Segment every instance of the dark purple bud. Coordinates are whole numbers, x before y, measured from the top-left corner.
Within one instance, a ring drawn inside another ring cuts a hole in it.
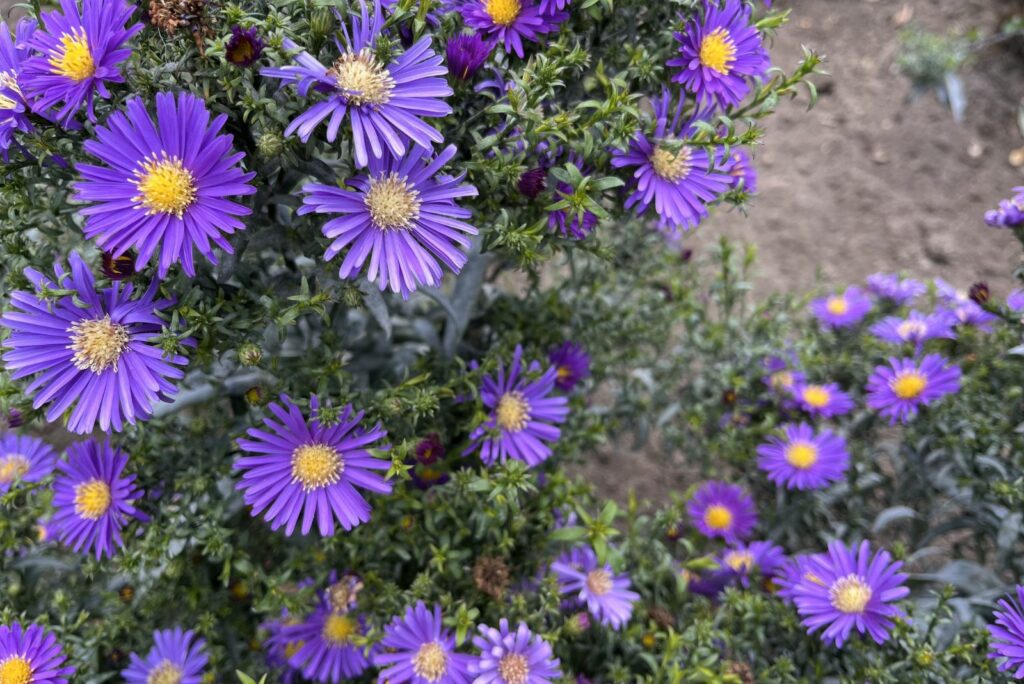
[[[983,304],[989,301],[991,295],[989,287],[985,281],[974,283],[970,288],[968,294],[969,298],[979,305]]]
[[[477,34],[461,34],[451,38],[448,42],[446,48],[446,57],[449,73],[457,79],[465,81],[470,80],[489,58],[494,45],[482,38]]]
[[[227,60],[238,67],[248,67],[261,57],[264,47],[264,43],[258,35],[255,26],[248,29],[242,29],[236,25],[232,29],[232,35],[226,45],[225,52]]]
[[[133,276],[137,272],[134,265],[135,259],[135,254],[129,251],[124,254],[115,257],[111,252],[103,252],[101,262],[101,270],[106,277],[117,281],[124,280]]]
[[[536,167],[528,170],[522,173],[518,181],[518,190],[525,196],[530,199],[534,199],[542,192],[546,189],[546,182],[547,170],[542,167]]]

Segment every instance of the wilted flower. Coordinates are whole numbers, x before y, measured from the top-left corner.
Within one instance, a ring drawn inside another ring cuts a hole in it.
[[[496,557],[484,556],[477,559],[474,564],[472,573],[475,586],[483,593],[497,600],[501,600],[508,586],[510,575],[507,563],[503,559]]]
[[[443,442],[437,432],[430,432],[417,445],[415,451],[416,460],[421,464],[426,465],[431,465],[444,458],[446,451]]]
[[[692,522],[699,532],[709,538],[720,537],[730,542],[736,542],[748,536],[757,524],[757,515],[753,500],[741,486],[722,482],[712,481],[703,484],[695,493],[687,505],[687,510]]]
[[[960,325],[972,326],[986,332],[991,331],[991,324],[999,317],[987,311],[969,297],[969,294],[957,289],[941,278],[935,278],[934,281],[940,298],[948,310],[956,319]]]
[[[520,175],[517,185],[519,192],[529,199],[534,199],[542,193],[546,188],[546,179],[548,171],[545,167],[536,167],[527,170]]]
[[[205,649],[205,640],[196,637],[192,630],[186,631],[179,627],[173,629],[159,630],[153,633],[154,646],[144,659],[135,653],[131,653],[131,665],[121,673],[128,684],[161,684],[165,683],[186,684],[201,684],[208,659]]]
[[[988,284],[982,281],[972,284],[968,292],[969,299],[980,305],[984,304],[990,299],[991,293]]]
[[[934,403],[944,396],[958,392],[960,388],[961,369],[938,354],[929,354],[919,362],[912,359],[889,358],[889,366],[878,366],[868,380],[866,389],[868,406],[879,411],[881,415],[890,417],[892,423],[900,422],[905,423],[916,415],[920,406]]]
[[[130,278],[136,274],[135,261],[135,257],[134,253],[130,251],[119,256],[114,256],[112,252],[104,251],[101,256],[101,272],[108,278],[112,280],[124,280]]]
[[[225,46],[225,57],[231,63],[242,68],[250,66],[262,56],[264,44],[255,27],[244,29],[236,25],[232,27],[232,34]]]

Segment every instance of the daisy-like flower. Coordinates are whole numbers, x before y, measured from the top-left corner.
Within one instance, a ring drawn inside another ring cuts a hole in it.
[[[757,194],[758,178],[756,169],[750,156],[745,150],[736,148],[732,150],[726,166],[728,173],[733,178],[732,187],[749,194]]]
[[[14,140],[14,135],[17,131],[28,132],[33,129],[29,119],[29,107],[24,98],[20,82],[23,65],[31,53],[27,45],[36,29],[35,20],[24,18],[17,23],[13,38],[6,26],[0,29],[0,156],[5,161],[9,160],[8,152]]]
[[[968,293],[956,288],[941,278],[934,279],[940,300],[944,303],[946,308],[955,318],[959,325],[975,327],[982,331],[987,332],[991,331],[992,323],[997,320],[997,316],[987,311],[977,303],[971,299]]]
[[[290,666],[289,661],[302,645],[302,643],[290,640],[285,633],[285,628],[301,624],[301,620],[289,615],[288,610],[283,608],[280,619],[263,623],[260,627],[269,633],[263,644],[265,655],[265,661],[268,667],[279,670],[282,684],[295,684],[298,680],[300,672]]]
[[[441,607],[436,604],[430,612],[421,600],[413,607],[407,608],[404,617],[396,616],[385,629],[385,635],[379,644],[386,650],[375,655],[373,665],[382,668],[379,679],[394,684],[409,682],[415,684],[468,684],[472,679],[467,671],[472,657],[455,652],[455,639],[451,632],[442,628]]]
[[[944,311],[940,311],[933,314],[926,314],[916,311],[910,311],[906,318],[891,316],[882,319],[870,327],[870,332],[880,340],[893,344],[911,343],[919,346],[928,340],[941,338],[950,339],[955,339],[956,335],[953,328],[957,321],[951,313]]]
[[[600,564],[594,551],[587,546],[562,555],[551,565],[551,569],[559,579],[560,593],[573,595],[578,602],[585,605],[590,614],[604,624],[618,630],[630,620],[633,610],[633,605],[641,596],[630,589],[631,583],[628,574],[615,574],[610,564]]]
[[[119,65],[131,55],[131,49],[124,44],[143,28],[141,22],[126,26],[136,7],[125,0],[82,0],[81,12],[76,0],[60,0],[61,10],[41,14],[43,28],[33,34],[27,43],[35,54],[25,62],[22,82],[25,94],[34,111],[48,114],[62,104],[53,116],[65,127],[69,127],[84,103],[90,120],[94,120],[93,99],[96,94],[105,99],[110,98],[107,83],[125,83]]]
[[[430,432],[417,445],[415,452],[416,460],[423,465],[431,465],[444,458],[446,451],[444,444],[439,434],[435,432]]]
[[[1013,198],[1001,200],[997,209],[986,212],[984,217],[986,223],[990,226],[1000,228],[1011,228],[1024,222],[1024,186],[1013,188],[1015,194]]]
[[[420,286],[439,286],[443,276],[442,264],[458,275],[467,260],[464,250],[471,244],[467,235],[477,235],[477,229],[464,222],[472,213],[458,206],[454,200],[477,195],[476,187],[461,183],[465,173],[455,177],[439,173],[443,166],[456,155],[456,147],[450,145],[432,159],[416,149],[403,157],[370,158],[368,174],[349,179],[350,189],[313,183],[304,186],[305,197],[298,213],[342,214],[325,222],[322,231],[332,242],[324,257],[329,261],[347,248],[338,276],[344,279],[358,276],[369,259],[366,277],[379,285],[380,290],[390,289],[406,298]]]
[[[121,673],[128,684],[201,684],[208,659],[205,649],[205,640],[196,637],[193,631],[184,631],[180,626],[173,629],[158,630],[153,633],[154,645],[144,659],[135,653],[130,654],[130,666]]]
[[[741,486],[717,481],[710,481],[703,484],[695,493],[687,505],[687,510],[693,524],[701,534],[709,538],[720,537],[732,544],[750,535],[758,521],[754,503],[750,496]]]
[[[859,287],[848,287],[844,292],[831,295],[813,300],[810,306],[812,313],[816,316],[823,326],[835,329],[849,327],[857,324],[869,313],[872,307],[872,301]]]
[[[365,632],[365,627],[361,618],[349,612],[338,612],[325,595],[314,612],[301,623],[284,627],[281,636],[298,647],[290,658],[288,664],[301,672],[304,678],[317,682],[335,684],[360,676],[371,665],[363,647],[355,644],[352,638]],[[375,645],[370,650],[369,656],[374,657],[378,651]]]
[[[249,67],[263,55],[264,44],[255,27],[244,29],[237,25],[232,27],[232,34],[225,46],[225,57],[231,63],[242,68]]]
[[[387,470],[390,462],[373,456],[367,448],[388,436],[379,423],[368,429],[361,426],[364,413],[354,411],[350,404],[343,409],[335,422],[326,426],[318,421],[319,403],[315,395],[310,399],[311,417],[307,422],[298,406],[286,395],[280,395],[281,404],[271,402],[267,408],[278,419],[265,418],[264,423],[268,431],[250,427],[247,433],[251,439],[238,439],[238,447],[254,454],[236,460],[235,468],[244,474],[236,489],[243,490],[245,503],[251,506],[253,517],[262,512],[274,531],[285,525],[285,533],[290,536],[301,521],[301,534],[308,534],[316,520],[321,537],[334,535],[335,519],[346,531],[370,519],[371,507],[355,487],[382,494],[389,494],[393,486],[373,470]],[[388,450],[388,445],[373,447],[379,450]]]
[[[557,441],[562,434],[557,425],[563,423],[568,414],[568,399],[563,396],[551,396],[558,376],[557,368],[552,366],[533,379],[526,373],[541,372],[536,361],[524,370],[522,358],[523,348],[517,346],[507,372],[500,361],[497,375],[484,377],[481,389],[481,399],[490,412],[488,420],[475,429],[470,436],[472,443],[463,456],[479,450],[482,461],[489,466],[497,462],[503,463],[510,458],[522,461],[532,468],[553,455],[549,443]]]
[[[849,413],[855,405],[851,397],[839,387],[837,383],[818,384],[808,383],[801,383],[794,386],[791,391],[800,408],[812,416],[828,418]]]
[[[55,637],[39,625],[33,624],[25,628],[19,623],[15,622],[12,626],[0,625],[0,681],[4,684],[67,684],[68,678],[74,674],[74,668],[65,666],[66,657]]]
[[[672,230],[685,230],[697,226],[708,214],[707,206],[730,188],[734,179],[722,170],[713,169],[713,157],[702,147],[678,144],[690,133],[692,119],[683,120],[684,99],[680,97],[673,112],[670,92],[666,89],[654,105],[656,122],[653,138],[649,139],[643,132],[638,132],[626,151],[614,150],[611,163],[614,168],[635,167],[636,188],[624,204],[626,209],[636,206],[637,214],[643,214],[653,203],[661,227]]]
[[[449,73],[456,78],[463,81],[467,81],[473,78],[490,56],[494,47],[493,43],[482,38],[479,34],[459,34],[449,39],[446,45],[446,60]]]
[[[1024,679],[1024,586],[1016,585],[1016,600],[1011,596],[1000,599],[997,604],[998,609],[993,613],[994,623],[987,626],[991,636],[991,648],[988,658],[1002,661],[997,666],[1000,672],[1010,672],[1013,679]]]
[[[559,27],[568,17],[568,13],[557,11],[545,13],[534,0],[465,0],[459,8],[466,25],[503,43],[506,52],[513,52],[520,58],[524,57],[524,42],[538,42],[539,36],[557,31]]]
[[[682,68],[681,72],[673,76],[673,81],[680,83],[703,103],[715,102],[722,108],[738,105],[750,92],[749,78],[761,78],[772,64],[758,31],[752,22],[750,6],[741,0],[725,0],[724,5],[717,0],[705,0],[703,19],[695,17],[687,25],[684,31],[675,33],[675,37],[679,44],[679,57],[669,60],[666,65]]]
[[[767,373],[762,379],[765,385],[777,393],[788,393],[795,387],[804,383],[806,379],[803,373],[794,369],[792,361],[779,356],[772,356],[761,361]]]
[[[23,272],[39,294],[21,291],[11,293],[12,309],[0,317],[0,325],[13,331],[4,343],[3,362],[14,379],[36,376],[24,391],[34,397],[33,408],[49,404],[45,418],[53,423],[72,407],[66,429],[86,435],[98,424],[104,430],[121,431],[125,422],[132,424],[151,415],[154,403],[167,400],[178,391],[172,381],[182,379],[186,357],[165,354],[156,344],[166,323],[156,314],[171,305],[171,300],[155,300],[158,284],[154,281],[145,293],[133,299],[133,285],[116,282],[98,292],[91,272],[76,252],[69,256],[70,274],[58,262],[53,280],[30,267]],[[51,301],[41,295],[45,290],[70,289],[74,294]]]
[[[796,588],[802,581],[821,582],[811,569],[810,562],[812,557],[817,557],[827,562],[827,554],[799,554],[785,559],[772,579],[772,584],[775,588],[776,595],[792,603],[796,592]]]
[[[904,615],[893,603],[909,595],[909,589],[904,585],[908,576],[899,572],[903,562],[893,562],[890,554],[883,549],[873,554],[869,543],[865,541],[856,549],[837,541],[829,545],[827,553],[807,558],[806,569],[808,574],[793,588],[793,599],[803,623],[810,634],[824,627],[822,638],[825,643],[841,648],[855,628],[861,634],[867,633],[880,645],[887,640],[895,617]]]
[[[497,629],[484,625],[479,625],[479,636],[474,637],[473,643],[481,652],[478,660],[469,666],[470,673],[476,675],[474,682],[493,684],[550,684],[561,676],[559,659],[554,658],[550,645],[540,637],[532,633],[525,623],[520,623],[515,631],[510,630],[507,619],[502,618]]]
[[[135,485],[136,475],[123,475],[129,456],[119,449],[112,448],[109,440],[102,442],[90,440],[71,444],[68,448],[68,460],[58,464],[59,473],[54,484],[54,522],[58,529],[61,543],[77,552],[86,554],[93,553],[97,559],[111,555],[124,545],[120,531],[132,518],[145,519],[144,515],[135,508],[134,504],[143,494]]]
[[[307,98],[312,90],[324,96],[291,122],[285,131],[285,136],[296,132],[304,143],[320,123],[328,119],[326,141],[333,142],[347,113],[351,121],[351,136],[357,167],[365,167],[370,157],[380,159],[387,148],[393,156],[404,157],[410,140],[425,149],[443,141],[443,136],[420,117],[446,117],[452,110],[442,99],[453,93],[445,78],[447,72],[441,57],[432,51],[430,36],[425,36],[404,52],[394,56],[389,63],[382,63],[377,54],[377,43],[385,26],[380,3],[374,2],[374,15],[368,15],[365,1],[361,0],[361,15],[352,17],[349,26],[342,25],[343,40],[334,40],[340,55],[328,68],[304,50],[295,56],[298,65],[262,69],[261,74],[295,84],[300,95]],[[287,38],[283,46],[290,51],[301,49]]]
[[[549,352],[549,361],[556,370],[556,386],[563,391],[570,391],[590,375],[590,357],[582,346],[572,341],[567,341]]]
[[[759,468],[765,472],[770,480],[779,486],[784,486],[790,489],[816,489],[823,488],[843,478],[849,466],[849,456],[845,439],[824,428],[816,434],[810,425],[802,423],[797,425],[783,425],[783,437],[771,436],[768,442],[757,447]]]
[[[961,369],[938,354],[929,354],[919,361],[908,358],[890,358],[888,366],[878,366],[868,380],[866,388],[868,406],[879,411],[881,415],[890,417],[891,423],[901,422],[905,424],[916,415],[920,406],[932,404],[947,395],[956,393],[960,390]]]
[[[159,251],[158,272],[162,279],[173,264],[180,262],[187,275],[195,275],[194,253],[195,249],[214,264],[213,244],[229,253],[233,251],[225,236],[246,227],[238,217],[250,214],[251,210],[227,198],[252,194],[257,190],[249,182],[255,174],[245,172],[237,165],[245,155],[232,149],[233,137],[220,132],[228,118],[223,114],[211,121],[203,100],[184,91],[177,98],[171,93],[157,93],[155,123],[140,97],[129,99],[125,113],[115,111],[104,125],[96,128],[96,139],[85,142],[85,150],[104,165],[79,163],[76,168],[83,178],[75,184],[75,200],[92,204],[80,211],[86,218],[84,234],[116,257],[133,248],[137,250],[136,269],[141,269]]]
[[[927,292],[927,286],[918,280],[910,279],[901,279],[899,275],[895,274],[876,273],[868,277],[866,281],[868,290],[877,297],[888,300],[897,305],[905,305]]]
[[[757,541],[747,544],[739,544],[723,552],[718,560],[720,568],[734,573],[740,583],[744,587],[749,587],[751,575],[757,574],[766,579],[773,577],[782,569],[786,562],[785,552],[780,546],[768,541]]]
[[[25,435],[20,436],[12,433],[3,433],[0,437],[0,494],[7,492],[15,480],[26,482],[38,482],[53,472],[58,456],[51,447],[40,439]]]

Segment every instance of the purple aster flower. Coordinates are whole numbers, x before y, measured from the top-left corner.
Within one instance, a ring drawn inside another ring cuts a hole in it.
[[[471,34],[459,34],[449,39],[446,46],[446,59],[449,73],[459,80],[467,81],[473,78],[477,72],[489,58],[494,48],[494,43],[486,40],[477,33]]]
[[[1024,679],[1024,586],[1016,585],[1016,600],[1011,596],[1000,599],[997,604],[998,608],[993,614],[996,623],[986,626],[991,636],[991,650],[987,658],[1001,660],[997,669],[1002,672],[1013,671],[1011,676],[1015,679]]]
[[[371,665],[363,646],[355,644],[352,638],[365,633],[364,621],[351,613],[337,611],[325,596],[312,614],[299,624],[284,627],[281,634],[291,644],[301,644],[288,661],[290,666],[300,671],[303,677],[316,682],[335,684],[360,676]],[[372,646],[368,656],[375,657],[378,648]]]
[[[520,193],[529,199],[535,199],[538,195],[545,190],[547,185],[546,180],[548,172],[546,166],[541,166],[529,169],[521,174],[517,183],[517,187]]]
[[[21,86],[23,64],[29,57],[30,51],[27,45],[36,28],[35,20],[24,18],[17,23],[13,39],[6,25],[0,30],[0,156],[5,161],[9,160],[8,151],[14,142],[14,135],[16,131],[29,132],[34,129],[29,119],[29,108],[25,100]]]
[[[820,489],[843,478],[849,466],[849,455],[844,438],[826,429],[815,432],[809,424],[803,423],[796,425],[791,424],[783,426],[784,438],[770,436],[768,442],[757,447],[759,468],[767,473],[769,479],[776,484],[791,489]]]
[[[580,603],[586,605],[590,614],[602,623],[618,630],[630,620],[633,610],[633,605],[641,596],[630,589],[631,581],[627,574],[615,574],[610,564],[600,564],[594,551],[587,546],[564,554],[550,566],[558,578],[561,594],[573,594]]]
[[[146,517],[133,506],[144,492],[134,486],[136,476],[123,474],[129,456],[121,450],[113,448],[109,441],[88,440],[71,444],[68,448],[68,460],[58,464],[59,473],[54,483],[54,523],[58,529],[61,543],[77,552],[88,554],[92,551],[97,559],[109,556],[124,545],[120,531],[133,517],[142,520]]]
[[[51,519],[46,517],[36,519],[35,531],[37,543],[42,544],[52,541],[60,532],[53,523]]]
[[[1001,200],[997,209],[986,212],[984,217],[986,223],[990,226],[1000,228],[1009,228],[1024,223],[1024,186],[1013,188],[1015,195],[1012,199]]]
[[[953,314],[947,311],[940,311],[933,314],[926,314],[916,311],[910,311],[906,318],[891,316],[885,318],[870,327],[870,331],[874,336],[883,341],[894,344],[912,343],[920,347],[925,341],[938,338],[955,339],[956,335],[953,328],[957,321]]]
[[[522,348],[517,345],[508,373],[500,361],[497,375],[484,377],[481,389],[481,399],[491,413],[486,422],[475,429],[470,436],[472,443],[463,455],[480,450],[480,458],[488,467],[496,462],[504,463],[508,458],[524,461],[531,468],[553,455],[548,443],[557,441],[562,433],[558,427],[568,416],[568,399],[563,396],[551,396],[557,379],[557,368],[549,367],[535,379],[526,373],[540,372],[539,365],[535,361],[528,369],[523,369]]]
[[[475,682],[491,684],[550,684],[561,676],[559,659],[554,658],[550,645],[540,637],[532,633],[525,623],[520,623],[515,631],[510,631],[508,620],[502,617],[498,629],[479,624],[479,636],[473,638],[473,643],[481,652],[478,661],[469,665],[469,671],[476,676]]]
[[[439,434],[435,432],[431,432],[426,435],[417,445],[415,452],[416,459],[420,464],[427,465],[431,465],[444,458],[446,451],[443,443]]]
[[[766,579],[773,577],[780,571],[786,562],[785,552],[780,546],[768,541],[757,541],[747,544],[739,544],[723,552],[718,560],[721,569],[733,572],[743,587],[750,587],[750,575],[757,574]]]
[[[756,194],[758,186],[758,175],[750,155],[742,149],[733,149],[726,165],[727,172],[732,178],[732,187],[749,194]]]
[[[110,98],[107,83],[125,83],[119,65],[132,54],[125,43],[143,28],[141,22],[126,26],[136,6],[124,0],[82,0],[81,12],[76,0],[60,0],[61,11],[46,12],[41,15],[43,29],[35,32],[27,42],[35,54],[24,63],[22,84],[26,97],[34,110],[48,116],[59,104],[64,103],[53,115],[66,128],[72,125],[74,117],[84,104],[90,120],[94,120],[93,99],[96,92],[104,99]]]
[[[513,52],[520,58],[525,57],[523,41],[537,42],[540,35],[557,31],[561,23],[568,19],[568,14],[564,12],[554,12],[544,13],[533,0],[465,0],[459,10],[462,14],[466,25],[503,43],[506,52]]]
[[[549,354],[549,360],[556,371],[556,386],[563,391],[570,391],[590,375],[590,357],[581,345],[571,341],[565,341],[563,344],[551,350]]]
[[[386,628],[384,637],[379,644],[387,651],[376,653],[373,664],[382,669],[378,679],[394,684],[409,682],[416,684],[468,684],[472,680],[467,669],[473,657],[455,652],[455,639],[451,632],[442,628],[441,607],[435,604],[431,613],[420,600],[414,607],[407,608],[404,617],[395,617]]]
[[[433,487],[442,485],[450,481],[450,475],[436,467],[430,466],[420,466],[412,469],[409,473],[413,484],[419,489],[425,491]]]
[[[804,383],[806,379],[804,374],[793,369],[794,361],[777,356],[772,356],[763,360],[762,364],[768,374],[762,378],[763,383],[776,393],[788,393],[796,386]]]
[[[439,287],[443,276],[442,263],[457,275],[468,259],[463,251],[471,245],[466,235],[477,235],[477,229],[462,220],[471,217],[471,212],[458,206],[455,199],[476,196],[476,187],[461,183],[465,173],[455,177],[439,173],[442,167],[456,155],[456,146],[448,146],[435,158],[425,157],[421,151],[413,151],[404,157],[371,158],[367,173],[348,180],[351,189],[312,183],[303,187],[305,196],[299,213],[342,214],[325,222],[322,232],[333,241],[324,256],[329,261],[348,247],[338,275],[344,279],[356,277],[369,259],[366,276],[383,290],[388,288],[406,298],[421,285]]]
[[[776,588],[776,595],[792,603],[796,592],[796,588],[802,581],[821,582],[811,569],[811,559],[817,557],[827,562],[827,554],[800,554],[784,560],[771,582]]]
[[[898,305],[908,304],[913,300],[927,292],[927,286],[918,280],[910,279],[902,279],[896,274],[877,273],[867,277],[867,288],[877,297],[888,300]]]
[[[570,205],[564,208],[550,210],[548,216],[548,230],[557,231],[565,238],[577,240],[585,239],[597,225],[599,220],[597,215],[590,211],[585,209],[581,213],[575,210]],[[575,189],[571,184],[559,181],[555,186],[555,194],[556,202],[569,198],[575,193]]]
[[[23,272],[39,294],[21,291],[11,293],[12,310],[0,317],[0,325],[13,331],[4,343],[3,362],[14,379],[36,376],[24,392],[34,397],[34,409],[50,403],[45,418],[53,423],[74,405],[66,424],[70,431],[86,435],[98,424],[104,430],[121,431],[125,422],[132,424],[151,415],[154,403],[167,400],[178,391],[171,380],[182,379],[186,357],[165,354],[156,343],[166,323],[156,314],[171,305],[171,300],[155,300],[158,284],[154,281],[143,295],[133,299],[133,285],[116,282],[98,293],[92,275],[78,253],[70,253],[70,274],[58,262],[53,281],[31,267]],[[47,289],[71,289],[75,293],[50,302],[41,295]]]
[[[715,599],[729,586],[736,580],[736,574],[730,570],[719,570],[701,574],[682,568],[679,572],[680,576],[684,582],[685,589],[689,592],[711,599]]]
[[[539,5],[540,11],[542,15],[549,16],[554,15],[566,9],[570,4],[572,0],[540,0]]]
[[[713,157],[702,147],[677,143],[689,134],[693,117],[685,123],[682,119],[684,100],[680,96],[670,119],[671,95],[667,89],[655,103],[656,126],[652,140],[639,130],[626,151],[614,150],[611,163],[614,168],[635,167],[636,188],[626,201],[625,209],[636,206],[638,214],[643,214],[653,202],[661,227],[686,230],[699,224],[708,214],[708,205],[729,189],[733,181],[731,176],[713,168]]]
[[[306,51],[294,56],[299,65],[262,69],[262,75],[295,84],[301,96],[307,97],[313,90],[325,96],[292,121],[285,131],[285,136],[297,131],[303,143],[308,140],[316,127],[328,117],[327,140],[333,143],[347,112],[351,120],[353,148],[357,167],[366,167],[370,157],[381,159],[386,148],[396,157],[406,156],[408,140],[427,150],[434,143],[443,143],[443,136],[419,117],[445,117],[452,109],[443,100],[453,92],[444,78],[447,72],[441,57],[431,50],[431,36],[425,36],[409,49],[394,56],[391,62],[382,64],[375,51],[384,26],[380,3],[374,3],[374,16],[368,16],[365,0],[361,0],[361,15],[352,17],[349,26],[342,25],[343,40],[334,40],[340,55],[328,69]],[[300,49],[295,43],[286,39],[283,46],[290,51]]]
[[[908,589],[904,584],[908,576],[899,572],[903,562],[893,562],[890,554],[883,549],[873,554],[869,543],[865,541],[856,549],[837,541],[829,545],[827,554],[808,557],[806,568],[812,577],[803,579],[793,588],[793,600],[805,626],[811,634],[823,627],[822,640],[841,649],[855,627],[860,634],[868,633],[878,645],[887,641],[893,618],[904,614],[892,603],[910,594]]]
[[[263,644],[266,655],[265,661],[268,667],[277,670],[284,670],[280,673],[282,684],[294,684],[299,681],[300,672],[289,665],[289,660],[303,644],[290,640],[285,633],[286,628],[300,624],[301,620],[289,615],[288,610],[283,608],[280,619],[266,622],[260,625],[261,629],[267,631],[268,635]]]
[[[958,324],[975,327],[985,332],[991,331],[991,324],[999,318],[986,310],[970,298],[968,293],[957,289],[941,278],[934,279],[940,300],[946,305],[947,310],[955,316]]]
[[[732,544],[749,536],[758,522],[754,502],[741,486],[717,481],[710,481],[703,484],[695,493],[687,505],[687,510],[692,522],[701,534],[709,538],[720,537]]]
[[[86,217],[84,232],[87,238],[95,239],[97,245],[119,257],[131,248],[137,249],[136,268],[142,269],[159,249],[159,277],[164,278],[173,263],[181,263],[186,275],[195,276],[194,249],[216,264],[212,243],[229,253],[233,252],[225,236],[246,227],[238,217],[250,214],[251,210],[227,198],[255,193],[255,187],[248,183],[256,174],[245,172],[237,165],[245,155],[232,149],[233,136],[219,133],[228,119],[223,113],[212,121],[202,99],[184,91],[176,97],[171,93],[157,93],[155,123],[141,98],[131,98],[126,105],[127,114],[115,111],[104,126],[96,127],[96,139],[85,142],[86,151],[105,165],[78,164],[76,168],[83,178],[74,184],[76,200],[93,204],[79,211]]]
[[[812,416],[828,418],[848,413],[853,410],[855,405],[853,400],[846,392],[842,391],[837,383],[819,384],[800,383],[794,386],[791,391],[800,408]]]
[[[682,72],[673,76],[673,81],[680,83],[702,103],[716,102],[722,108],[737,105],[751,92],[748,78],[761,78],[772,64],[757,29],[752,23],[750,6],[740,0],[725,0],[724,6],[717,0],[705,0],[703,21],[696,17],[688,22],[685,31],[673,34],[679,43],[679,57],[669,60],[666,65],[682,68]]]
[[[961,369],[938,354],[931,354],[924,357],[919,363],[913,359],[889,358],[889,366],[877,366],[868,381],[866,388],[868,406],[879,411],[881,415],[890,417],[892,423],[901,422],[905,424],[917,414],[919,406],[932,404],[944,396],[958,392],[960,388]]]
[[[871,299],[858,287],[852,286],[841,293],[813,300],[810,306],[811,310],[823,326],[835,329],[853,326],[860,322],[870,311],[872,307]]]
[[[38,482],[52,473],[56,464],[57,455],[50,446],[40,439],[25,435],[20,436],[12,433],[1,433],[0,438],[0,494],[7,492],[15,480],[26,482]]]
[[[271,402],[267,407],[280,423],[268,417],[263,422],[270,432],[252,427],[247,432],[250,438],[236,440],[242,450],[256,455],[239,458],[234,467],[244,474],[237,486],[255,517],[265,510],[264,517],[274,531],[284,525],[286,535],[291,536],[302,517],[301,532],[305,536],[312,527],[315,518],[321,536],[333,536],[336,519],[346,531],[370,519],[371,507],[357,490],[356,486],[381,494],[390,494],[392,485],[372,470],[388,470],[389,461],[374,457],[368,448],[388,435],[379,423],[368,430],[362,427],[363,411],[355,412],[350,404],[345,406],[334,423],[326,425],[318,420],[319,402],[315,394],[310,399],[311,415],[309,422],[287,395],[280,395],[281,404]],[[387,450],[389,445],[372,447],[378,450]]]
[[[243,68],[248,67],[261,58],[264,48],[264,43],[254,26],[244,30],[238,25],[231,27],[232,34],[225,46],[225,57],[230,63]]]
[[[1007,298],[1007,306],[1011,312],[1019,312],[1024,311],[1024,290],[1020,289],[1016,289],[1009,294]]]
[[[193,631],[184,631],[180,626],[173,629],[158,630],[153,633],[154,645],[144,659],[134,652],[130,654],[131,665],[121,673],[128,684],[151,684],[169,682],[176,684],[201,684],[208,659],[205,649],[205,640],[196,637]]]
[[[74,674],[75,668],[63,666],[66,659],[55,637],[39,625],[33,624],[24,629],[20,623],[16,622],[12,626],[0,625],[0,682],[18,684],[67,684],[68,678]]]

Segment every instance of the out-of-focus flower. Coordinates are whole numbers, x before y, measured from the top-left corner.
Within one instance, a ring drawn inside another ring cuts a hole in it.
[[[758,521],[754,503],[747,492],[740,486],[722,482],[712,481],[703,484],[696,492],[687,505],[687,511],[694,526],[708,538],[719,537],[734,543],[748,536],[752,532]]]
[[[826,487],[844,477],[849,465],[849,455],[843,438],[826,429],[815,432],[809,424],[802,423],[797,425],[786,425],[782,428],[784,437],[770,436],[768,442],[757,447],[759,468],[767,473],[769,479],[778,485],[793,489],[816,489]]]
[[[947,395],[958,392],[960,388],[961,371],[959,367],[938,354],[929,354],[921,360],[890,358],[888,366],[878,366],[868,380],[866,389],[868,406],[879,411],[881,415],[890,417],[892,423],[900,422],[906,423],[916,415],[920,406],[932,404]]]

